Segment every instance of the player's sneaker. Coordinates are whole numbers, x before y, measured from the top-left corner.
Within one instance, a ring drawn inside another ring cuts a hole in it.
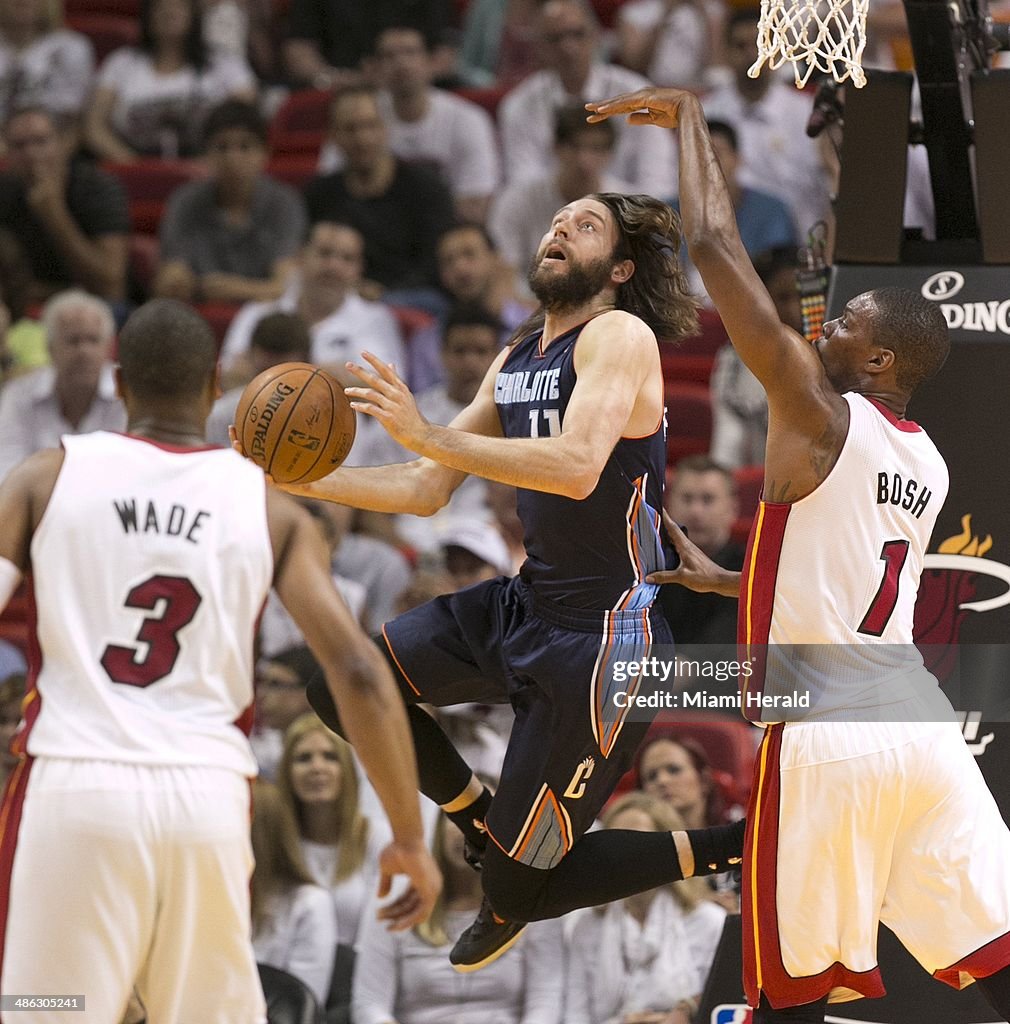
[[[496,915],[485,898],[476,919],[462,934],[450,952],[449,959],[455,970],[461,973],[476,971],[493,962],[510,949],[519,938],[526,924],[506,921]]]

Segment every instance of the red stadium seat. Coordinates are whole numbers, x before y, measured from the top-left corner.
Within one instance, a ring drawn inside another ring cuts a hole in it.
[[[604,29],[609,29],[615,27],[618,10],[626,0],[592,0],[592,6],[601,24]]]
[[[683,354],[671,344],[662,343],[660,347],[662,374],[667,385],[682,383],[690,383],[709,386],[714,360],[710,355]]]
[[[284,154],[271,158],[266,168],[266,173],[276,179],[290,185],[300,191],[304,188],[305,184],[318,173],[317,169],[318,159],[314,154]]]
[[[119,48],[136,45],[139,39],[139,24],[135,17],[106,13],[89,13],[68,14],[66,21],[67,27],[85,35],[90,39],[95,51],[96,61],[100,63],[109,54]]]
[[[396,318],[399,326],[404,343],[409,345],[411,338],[420,330],[432,326],[435,322],[435,317],[425,311],[407,306],[390,305],[389,308]]]
[[[327,127],[329,107],[332,94],[329,90],[306,90],[292,93],[274,114],[269,131],[269,147],[272,154],[318,154]]]
[[[213,330],[218,343],[219,349],[229,326],[240,307],[239,305],[227,303],[214,302],[195,305],[196,310],[209,324]]]
[[[707,453],[709,449],[712,424],[711,402],[709,388],[696,384],[667,383],[665,391],[668,430],[667,447],[668,464],[672,465],[688,455]]]
[[[188,161],[171,161],[152,159],[145,159],[129,163],[105,162],[103,168],[117,177],[126,190],[134,233],[156,234],[169,196],[180,185],[204,176],[207,172],[201,165]]]
[[[159,242],[156,235],[144,234],[135,234],[130,236],[128,254],[129,270],[131,279],[141,288],[145,295],[149,294],[158,268],[159,258]]]
[[[699,325],[699,333],[680,341],[677,347],[681,354],[704,355],[714,357],[720,348],[728,342],[728,336],[720,316],[714,309],[703,308],[698,311]]]
[[[65,18],[69,19],[82,15],[114,15],[125,18],[135,19],[139,17],[140,0],[65,0],[63,9]]]
[[[457,95],[482,107],[490,114],[492,118],[496,117],[497,109],[502,99],[508,90],[507,87],[493,86],[489,87],[466,87],[453,90]]]

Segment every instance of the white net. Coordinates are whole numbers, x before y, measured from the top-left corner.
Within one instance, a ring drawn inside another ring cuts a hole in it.
[[[766,62],[770,70],[776,70],[787,61],[793,63],[796,85],[802,88],[814,72],[831,75],[838,82],[850,80],[858,89],[866,84],[861,61],[865,43],[865,27],[869,0],[762,0],[758,33],[758,58],[748,72],[751,77],[756,77]]]

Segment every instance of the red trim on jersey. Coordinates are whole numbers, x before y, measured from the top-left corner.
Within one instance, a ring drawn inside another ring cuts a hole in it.
[[[816,975],[797,977],[789,975],[782,961],[777,908],[777,853],[779,837],[780,758],[783,727],[781,723],[767,729],[755,763],[755,776],[748,807],[742,878],[741,911],[743,918],[743,968],[745,992],[749,1006],[758,1006],[762,992],[773,1008],[779,1009],[817,1001],[837,987],[849,988],[868,998],[877,998],[885,994],[878,967],[857,973],[837,961]]]
[[[958,990],[965,987],[960,978],[960,974],[964,973],[976,979],[988,977],[1010,964],[1010,931],[973,951],[950,967],[939,969],[933,972],[933,977]]]
[[[245,709],[233,723],[246,737],[249,737],[255,723],[255,702],[253,702],[245,708]]]
[[[23,756],[27,753],[27,741],[32,728],[40,713],[42,700],[38,687],[38,677],[42,667],[43,658],[38,636],[38,619],[33,577],[29,575],[26,579],[26,612],[28,628],[28,648],[27,653],[28,667],[25,696],[22,701],[22,723],[11,741],[10,748],[12,753]]]
[[[753,671],[749,679],[741,674],[741,692],[744,698],[743,715],[754,721],[761,721],[761,707],[747,707],[746,698],[747,693],[761,693],[764,687],[765,663],[773,609],[778,568],[785,531],[792,504],[761,502],[751,528],[741,579],[737,636],[739,646],[743,648],[739,657],[752,661]]]
[[[222,446],[211,444],[192,446],[178,445],[127,432],[116,432],[121,436],[146,443],[162,450],[174,453],[190,453],[222,450]]]
[[[0,808],[0,974],[2,970],[7,936],[7,924],[13,863],[27,785],[33,759],[26,757],[21,759],[8,778]]]
[[[922,427],[915,422],[898,417],[896,413],[878,400],[867,396],[862,396],[872,405],[876,408],[891,425],[904,432],[922,432]]]

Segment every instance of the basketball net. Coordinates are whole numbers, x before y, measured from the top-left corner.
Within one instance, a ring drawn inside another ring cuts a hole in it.
[[[825,223],[821,221],[812,228],[808,236],[808,244],[799,250],[801,266],[796,275],[800,300],[803,334],[807,341],[812,343],[821,337],[825,315],[828,280],[828,266],[826,260],[827,231]]]
[[[772,72],[788,61],[793,64],[796,85],[802,89],[815,71],[831,76],[840,83],[850,79],[856,88],[864,87],[866,79],[860,62],[866,41],[865,28],[869,0],[762,0],[758,30],[758,58],[747,73],[755,79],[765,63]]]

